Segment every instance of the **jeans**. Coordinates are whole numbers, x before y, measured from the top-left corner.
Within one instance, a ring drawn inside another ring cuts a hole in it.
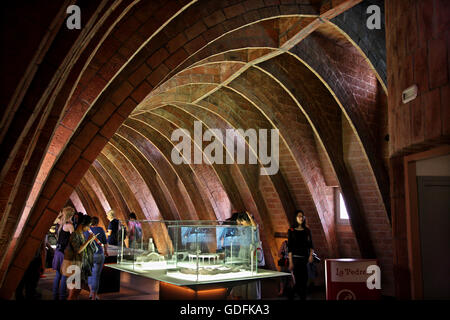
[[[97,293],[99,286],[101,272],[103,268],[105,257],[103,253],[99,253],[101,254],[94,254],[93,261],[94,262],[91,273],[93,273],[88,278],[88,284],[90,288],[93,292]]]
[[[67,282],[67,277],[61,274],[59,270],[57,270],[56,273],[53,284],[53,300],[59,300],[65,300],[67,296],[67,285],[66,280]]]

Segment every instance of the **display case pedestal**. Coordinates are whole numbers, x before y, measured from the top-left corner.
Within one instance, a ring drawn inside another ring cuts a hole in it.
[[[175,278],[167,275],[165,269],[157,270],[136,270],[133,265],[111,264],[104,266],[137,276],[152,279],[159,282],[159,300],[226,300],[232,288],[264,279],[290,276],[290,274],[276,271],[261,269],[254,275],[232,279],[226,279],[210,281],[197,281]]]
[[[159,299],[162,300],[225,300],[227,296],[228,289],[223,287],[218,286],[214,287],[209,286],[209,287],[202,288],[202,286],[198,286],[194,288],[184,286],[180,286],[165,282],[161,281],[159,283]]]

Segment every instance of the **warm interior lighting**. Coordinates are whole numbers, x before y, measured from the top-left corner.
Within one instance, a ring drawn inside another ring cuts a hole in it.
[[[219,288],[199,290],[193,290],[193,289],[175,285],[168,283],[160,282],[160,300],[222,300],[226,299],[227,288]]]

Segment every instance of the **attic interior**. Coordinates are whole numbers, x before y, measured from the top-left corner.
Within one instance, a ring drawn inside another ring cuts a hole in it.
[[[71,1],[81,9],[81,29],[67,28],[67,1],[7,3],[2,13],[2,58],[2,82],[0,132],[0,297],[11,300],[28,265],[63,207],[70,205],[80,212],[99,217],[101,227],[108,228],[107,211],[114,210],[121,221],[133,211],[139,220],[227,220],[233,212],[249,211],[258,225],[267,269],[277,270],[278,251],[295,219],[296,210],[304,210],[317,254],[322,260],[338,258],[376,258],[382,272],[382,295],[402,300],[431,298],[440,270],[433,278],[431,261],[448,250],[448,200],[432,195],[449,193],[449,136],[449,28],[450,6],[448,1],[312,0],[185,1],[127,0]],[[278,135],[277,170],[270,174],[261,174],[270,164],[242,132],[271,132],[275,128]],[[216,137],[234,130],[231,140],[243,144],[247,158],[255,157],[255,163],[193,161],[196,153],[204,160],[208,152],[219,160],[218,149],[226,156],[236,150]],[[173,153],[179,141],[172,136],[180,128],[189,138],[193,158],[175,164]],[[368,6],[380,7],[380,28],[369,28]],[[438,189],[417,189],[422,177],[439,177]],[[417,97],[409,102],[402,102],[404,89],[416,85]],[[215,130],[209,141],[195,139],[197,124],[203,132]],[[318,265],[317,286],[325,286],[324,265]],[[207,146],[214,140],[217,147],[213,153]],[[348,217],[341,216],[343,200]]]

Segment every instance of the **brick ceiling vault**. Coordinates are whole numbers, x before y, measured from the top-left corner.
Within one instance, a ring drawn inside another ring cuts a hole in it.
[[[51,93],[38,93],[39,103],[27,100],[27,95],[35,92],[32,82],[22,101],[10,106],[27,115],[19,124],[14,116],[10,122],[24,129],[16,143],[2,141],[9,158],[3,158],[0,190],[7,200],[1,202],[1,295],[9,298],[38,245],[60,210],[69,199],[77,209],[100,217],[101,224],[106,225],[105,212],[113,208],[122,220],[132,211],[141,219],[184,219],[225,220],[236,210],[249,210],[260,225],[266,260],[269,267],[275,267],[280,237],[294,220],[295,209],[302,209],[306,212],[317,250],[324,258],[346,255],[339,243],[342,235],[335,222],[334,187],[340,187],[345,198],[351,221],[351,232],[357,243],[357,256],[378,257],[388,271],[391,263],[386,253],[386,244],[390,243],[389,192],[386,170],[387,149],[382,140],[386,133],[386,92],[379,66],[365,56],[366,48],[356,47],[356,42],[331,20],[343,12],[349,13],[360,1],[316,1],[282,4],[272,1],[177,1],[161,2],[143,1],[105,1],[91,6],[92,17],[85,25],[89,30],[78,33],[76,39],[85,46],[68,49],[61,37],[67,32],[61,28],[47,54],[50,60],[57,52],[73,62],[56,61],[45,74],[65,75]],[[228,129],[278,129],[280,134],[280,170],[274,175],[260,176],[261,159],[241,136],[237,136],[258,159],[258,164],[172,164],[171,153],[177,142],[171,141],[171,133],[178,128],[186,129],[193,136],[194,121],[200,121],[204,129],[217,128],[223,133]],[[143,232],[154,237],[157,245],[167,241],[166,231],[147,228]],[[32,114],[27,113],[29,103],[41,106]],[[13,136],[13,132],[1,129],[2,139]],[[36,74],[27,76],[47,79],[39,68]],[[374,241],[382,234],[384,241]]]

